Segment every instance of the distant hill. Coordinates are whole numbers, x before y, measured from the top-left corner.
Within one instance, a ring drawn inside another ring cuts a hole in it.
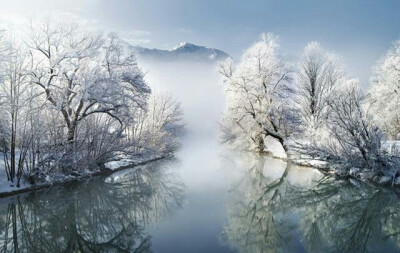
[[[147,59],[160,60],[164,60],[168,61],[173,60],[185,60],[204,61],[208,61],[212,62],[216,61],[220,61],[230,57],[228,54],[221,50],[206,47],[193,44],[186,42],[180,42],[176,47],[171,50],[153,49],[137,46],[130,46],[131,49],[133,49],[139,58]]]

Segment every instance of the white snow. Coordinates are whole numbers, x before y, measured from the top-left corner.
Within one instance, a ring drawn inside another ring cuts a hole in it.
[[[283,159],[286,159],[287,157],[286,153],[283,148],[281,144],[275,139],[269,136],[267,136],[264,141],[265,141],[265,145],[266,147],[265,151],[268,152],[269,152],[275,157]]]
[[[186,46],[187,44],[187,42],[180,42],[178,45],[173,48],[173,50],[177,50],[178,49]]]
[[[0,166],[0,193],[5,193],[23,189],[28,188],[32,186],[30,183],[26,182],[25,183],[23,178],[21,178],[20,187],[16,187],[16,182],[12,183],[11,182],[7,180],[7,177],[5,169],[3,165],[3,163],[1,163]],[[3,159],[2,156],[1,154],[1,159]]]

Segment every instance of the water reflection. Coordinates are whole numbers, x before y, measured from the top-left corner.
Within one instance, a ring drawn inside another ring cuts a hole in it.
[[[221,218],[217,204],[225,202],[226,189],[207,191],[187,190],[172,167],[176,167],[174,161],[162,161],[143,168],[118,172],[107,178],[99,177],[65,187],[55,188],[2,201],[0,205],[0,252],[149,252],[153,249],[163,252],[224,252],[234,251],[247,252],[400,252],[400,202],[398,193],[394,190],[345,181],[336,181],[308,168],[299,167],[270,158],[234,154],[226,157],[222,164],[230,172],[223,179],[231,186],[227,203],[228,210],[226,220],[221,206]],[[219,247],[215,234],[221,234],[223,243],[231,247]],[[179,212],[174,211],[183,204],[184,192],[188,192],[185,208]],[[218,222],[226,222],[221,232]],[[213,200],[212,194],[222,194]],[[160,233],[156,232],[158,226],[163,227]]]
[[[400,252],[400,205],[398,193],[392,189],[379,188],[365,184],[353,183],[346,181],[335,181],[328,177],[324,177],[314,170],[300,167],[265,157],[255,157],[233,156],[237,158],[229,163],[246,169],[244,175],[232,187],[228,204],[228,221],[222,233],[222,239],[233,248],[243,252]]]
[[[19,197],[0,206],[0,252],[150,252],[151,238],[146,229],[149,224],[167,216],[174,210],[182,205],[184,186],[168,168],[173,161],[162,161],[139,169],[129,170],[117,173],[107,178],[101,177],[57,189],[52,189],[23,197]]]

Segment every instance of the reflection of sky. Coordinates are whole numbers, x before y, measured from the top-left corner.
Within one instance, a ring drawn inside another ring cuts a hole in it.
[[[291,59],[296,59],[306,43],[315,40],[320,41],[327,49],[334,50],[343,56],[351,74],[360,77],[363,82],[368,82],[371,68],[376,61],[400,35],[400,16],[398,12],[400,8],[400,1],[394,0],[381,1],[369,0],[353,0],[321,1],[317,0],[295,1],[252,0],[248,1],[214,0],[117,0],[113,1],[103,0],[42,0],[30,1],[16,0],[12,1],[0,0],[0,23],[17,21],[22,16],[27,18],[42,13],[53,13],[67,12],[75,21],[80,17],[86,24],[120,32],[122,36],[132,43],[161,48],[171,48],[182,40],[222,49],[236,57],[263,32],[273,32],[281,36],[284,53]]]
[[[228,191],[237,170],[231,167],[222,166],[220,160],[221,150],[214,135],[216,133],[215,129],[206,127],[202,128],[195,125],[194,129],[189,129],[183,140],[183,146],[181,150],[177,155],[180,162],[176,169],[186,186],[184,208],[175,211],[171,218],[160,222],[150,232],[152,236],[152,250],[155,252],[212,252],[236,252],[223,245],[220,242],[220,234],[223,226],[226,220],[226,212],[225,203],[228,196]],[[199,108],[189,108],[188,111],[197,110],[202,110]],[[193,124],[197,121],[194,118],[188,122]]]

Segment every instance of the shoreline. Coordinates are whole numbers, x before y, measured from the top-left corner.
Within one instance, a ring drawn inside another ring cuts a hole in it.
[[[0,192],[0,199],[13,196],[24,193],[32,192],[53,187],[54,186],[60,186],[79,181],[98,176],[105,175],[109,175],[119,171],[128,169],[143,165],[157,161],[173,157],[175,155],[161,155],[163,156],[156,157],[148,160],[121,166],[114,169],[104,169],[90,174],[86,174],[72,179],[68,179],[64,181],[60,181],[52,183],[46,183],[38,185],[33,185],[29,187],[22,188],[20,189],[16,187],[16,189],[12,191]]]
[[[337,179],[352,179],[358,182],[367,183],[372,184],[378,186],[389,187],[395,189],[400,189],[400,176],[392,178],[386,175],[376,175],[380,172],[368,171],[364,171],[359,168],[351,168],[348,172],[346,171],[342,172],[336,170],[332,168],[314,166],[306,162],[300,162],[293,160],[288,160],[288,161],[298,166],[307,167],[318,170],[324,175],[328,175]]]
[[[352,179],[358,182],[373,184],[373,185],[387,187],[398,190],[400,189],[400,175],[394,178],[390,178],[384,175],[380,177],[376,175],[368,178],[366,174],[371,173],[375,173],[370,171],[366,172],[358,168],[353,168],[356,170],[351,170],[347,173],[345,175],[341,175],[338,171],[332,168],[321,166],[312,165],[311,163],[313,160],[308,161],[306,160],[298,160],[288,157],[282,157],[275,155],[271,152],[267,152],[264,154],[273,158],[281,160],[285,162],[294,164],[294,165],[308,168],[317,170],[326,176],[330,176],[336,179]]]

